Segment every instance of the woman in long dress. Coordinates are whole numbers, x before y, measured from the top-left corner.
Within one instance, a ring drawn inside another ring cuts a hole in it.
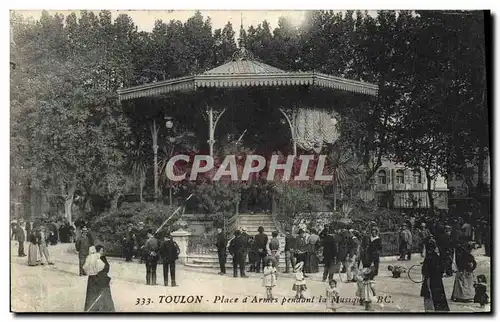
[[[379,235],[379,230],[377,226],[373,226],[372,228],[371,226],[371,236],[369,237],[368,254],[370,261],[370,265],[373,265],[373,275],[377,277],[379,270],[380,257],[382,250],[382,242]]]
[[[39,249],[40,257],[42,265],[43,265],[43,259],[45,256],[46,262],[47,260],[48,265],[53,265],[55,264],[51,261],[50,256],[48,249],[47,242],[47,236],[46,231],[44,226],[42,226],[38,229],[37,234],[37,236]]]
[[[424,307],[426,312],[431,311],[436,311],[447,312],[449,309],[442,279],[443,278],[443,274],[446,268],[446,264],[441,256],[436,253],[436,241],[433,239],[429,239],[426,246],[426,256],[423,263],[422,272],[423,280],[421,290],[421,295],[424,299]]]
[[[319,260],[317,254],[318,247],[320,238],[317,234],[316,230],[312,229],[310,234],[307,239],[307,257],[305,271],[307,273],[315,273],[319,272]]]
[[[452,295],[451,300],[455,302],[473,302],[475,293],[474,284],[474,277],[473,272],[477,265],[473,255],[470,252],[472,248],[472,244],[464,244],[457,253],[456,260],[457,270],[455,278],[454,286]]]
[[[29,244],[28,251],[28,265],[31,266],[36,266],[40,264],[39,247],[35,228],[33,228],[30,232],[28,239]]]
[[[110,268],[110,266],[104,254],[104,250],[101,245],[89,247],[89,254],[86,259],[83,268],[88,275],[88,279],[85,304],[84,308],[85,312],[114,312],[115,310],[110,288],[110,281],[111,279],[108,275]]]

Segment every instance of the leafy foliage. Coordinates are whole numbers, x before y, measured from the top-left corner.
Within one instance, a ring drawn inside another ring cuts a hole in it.
[[[103,243],[108,254],[121,254],[122,239],[127,231],[127,227],[130,223],[136,228],[139,222],[144,222],[144,229],[149,230],[156,231],[169,216],[174,212],[176,207],[171,207],[166,205],[149,203],[123,203],[120,208],[108,212],[104,212],[101,216],[95,217],[90,224],[91,228],[99,242]],[[162,229],[159,233],[175,231],[178,227],[175,220],[170,220]]]

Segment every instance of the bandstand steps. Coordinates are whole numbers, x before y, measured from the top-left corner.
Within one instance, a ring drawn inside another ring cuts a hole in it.
[[[258,234],[258,227],[261,226],[264,228],[264,232],[268,235],[270,241],[272,232],[278,230],[274,223],[270,214],[239,214],[238,222],[239,224],[238,229],[242,227],[246,229],[247,233],[251,236],[254,236]],[[188,254],[188,257],[185,266],[193,268],[213,268],[215,269],[219,267],[218,258],[217,254],[214,251],[213,253],[201,254]],[[281,233],[278,237],[280,244],[280,248],[281,254],[279,263],[280,267],[284,267],[285,263],[285,256],[284,251],[285,237]],[[226,267],[232,267],[232,256],[228,253],[227,258]]]

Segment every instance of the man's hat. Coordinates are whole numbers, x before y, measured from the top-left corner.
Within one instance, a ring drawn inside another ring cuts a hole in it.
[[[88,228],[85,226],[83,226],[81,230],[83,231],[81,232],[85,231],[88,231]]]
[[[242,232],[246,232],[246,228],[242,227],[240,227],[240,231]]]

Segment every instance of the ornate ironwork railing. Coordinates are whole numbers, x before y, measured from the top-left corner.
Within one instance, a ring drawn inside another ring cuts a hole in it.
[[[202,235],[193,235],[189,237],[187,249],[187,253],[190,254],[210,255],[218,253],[215,244],[216,239],[215,235],[209,234],[204,234]]]

